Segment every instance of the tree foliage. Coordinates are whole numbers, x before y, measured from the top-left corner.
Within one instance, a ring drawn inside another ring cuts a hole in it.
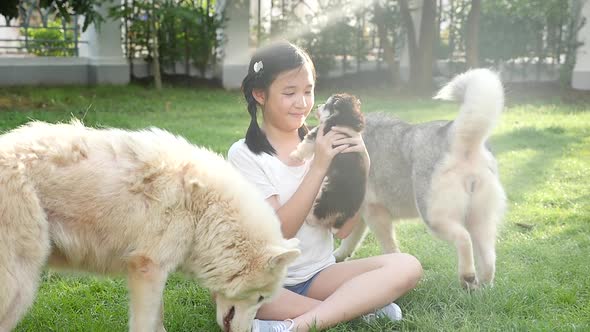
[[[105,2],[105,0],[40,0],[39,4],[41,8],[47,8],[52,7],[56,8],[61,19],[70,22],[72,15],[83,15],[84,17],[83,30],[85,31],[89,25],[93,23],[98,25],[105,20],[96,10],[96,5]],[[19,14],[18,10],[19,4],[24,0],[2,0],[0,3],[0,15],[4,16],[8,21],[12,19],[17,18]]]
[[[432,79],[432,66],[435,59],[447,59],[456,64],[451,71],[462,71],[466,66],[497,65],[508,63],[523,62],[541,65],[549,63],[561,65],[569,72],[575,61],[575,51],[578,46],[577,33],[585,21],[579,17],[583,0],[426,0],[420,1],[396,0],[379,0],[363,2],[352,0],[317,0],[317,8],[311,11],[308,1],[271,0],[271,17],[261,19],[270,23],[257,25],[255,43],[278,37],[286,38],[306,48],[314,59],[320,76],[341,65],[343,72],[352,67],[352,60],[356,60],[358,66],[365,58],[377,56],[377,60],[386,62],[397,82],[398,68],[404,46],[409,51],[410,83],[418,89],[427,89]],[[171,64],[183,59],[188,69],[189,62],[202,70],[212,61],[212,51],[217,45],[217,30],[224,22],[209,11],[209,5],[216,1],[170,0],[124,0],[124,7],[112,0],[40,0],[41,7],[53,6],[59,13],[61,19],[68,20],[74,14],[85,16],[84,29],[91,23],[99,24],[105,19],[95,11],[98,4],[110,3],[113,8],[109,16],[124,19],[128,38],[133,46],[128,52],[131,57],[147,55],[149,60],[157,50],[164,64]],[[20,0],[1,0],[0,14],[9,19],[17,17]],[[414,24],[412,17],[421,17],[420,24]],[[159,46],[152,45],[157,38]]]
[[[153,3],[145,0],[132,1],[126,1],[123,6],[112,7],[109,16],[123,19],[126,30],[125,41],[129,57],[146,57],[149,61],[153,55],[153,39],[156,35],[159,41],[158,52],[163,64],[171,66],[180,61],[185,60],[190,62],[203,72],[214,56],[213,51],[217,44],[217,31],[223,24],[223,19],[211,10],[210,4],[198,5],[194,1],[178,0],[164,0]],[[152,25],[153,19],[155,23],[155,29]]]
[[[2,0],[4,1],[0,1],[0,15],[4,16],[7,20],[8,21],[17,17],[18,17],[18,5],[20,0]]]
[[[581,2],[577,0],[570,1],[556,0],[490,0],[482,2],[482,12],[480,30],[479,49],[481,59],[496,64],[503,62],[517,60],[521,62],[538,64],[540,69],[543,63],[564,64],[565,60],[575,55],[576,50],[579,45],[575,40],[578,32],[584,22],[580,22],[578,18]]]

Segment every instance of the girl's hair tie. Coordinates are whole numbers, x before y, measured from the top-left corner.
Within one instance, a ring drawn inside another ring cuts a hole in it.
[[[262,61],[259,61],[255,63],[254,62],[253,69],[255,73],[259,73],[263,68],[263,64]]]

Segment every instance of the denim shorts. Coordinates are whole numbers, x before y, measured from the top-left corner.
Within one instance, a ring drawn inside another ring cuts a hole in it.
[[[285,284],[284,288],[288,290],[303,296],[307,296],[307,294],[312,283],[314,279],[318,276],[321,271],[319,271],[309,279],[305,281],[298,284],[287,286]]]

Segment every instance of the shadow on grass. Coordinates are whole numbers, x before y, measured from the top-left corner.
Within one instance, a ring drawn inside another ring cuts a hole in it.
[[[520,196],[545,182],[546,170],[551,168],[555,161],[561,157],[571,147],[582,142],[582,137],[576,136],[571,132],[562,127],[553,126],[545,128],[525,127],[519,128],[503,134],[492,137],[491,142],[492,150],[498,159],[502,158],[503,154],[520,150],[533,150],[537,153],[517,170],[503,178],[504,185],[512,196]],[[510,163],[510,160],[504,160],[503,163]],[[502,166],[500,166],[500,174],[502,174]]]

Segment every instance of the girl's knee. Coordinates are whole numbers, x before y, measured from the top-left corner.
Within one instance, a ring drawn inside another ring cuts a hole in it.
[[[407,280],[409,288],[414,288],[418,282],[422,277],[423,273],[423,269],[421,264],[416,257],[409,254],[403,253],[396,253],[388,255],[388,267],[392,269],[396,275],[406,277],[403,279]]]

